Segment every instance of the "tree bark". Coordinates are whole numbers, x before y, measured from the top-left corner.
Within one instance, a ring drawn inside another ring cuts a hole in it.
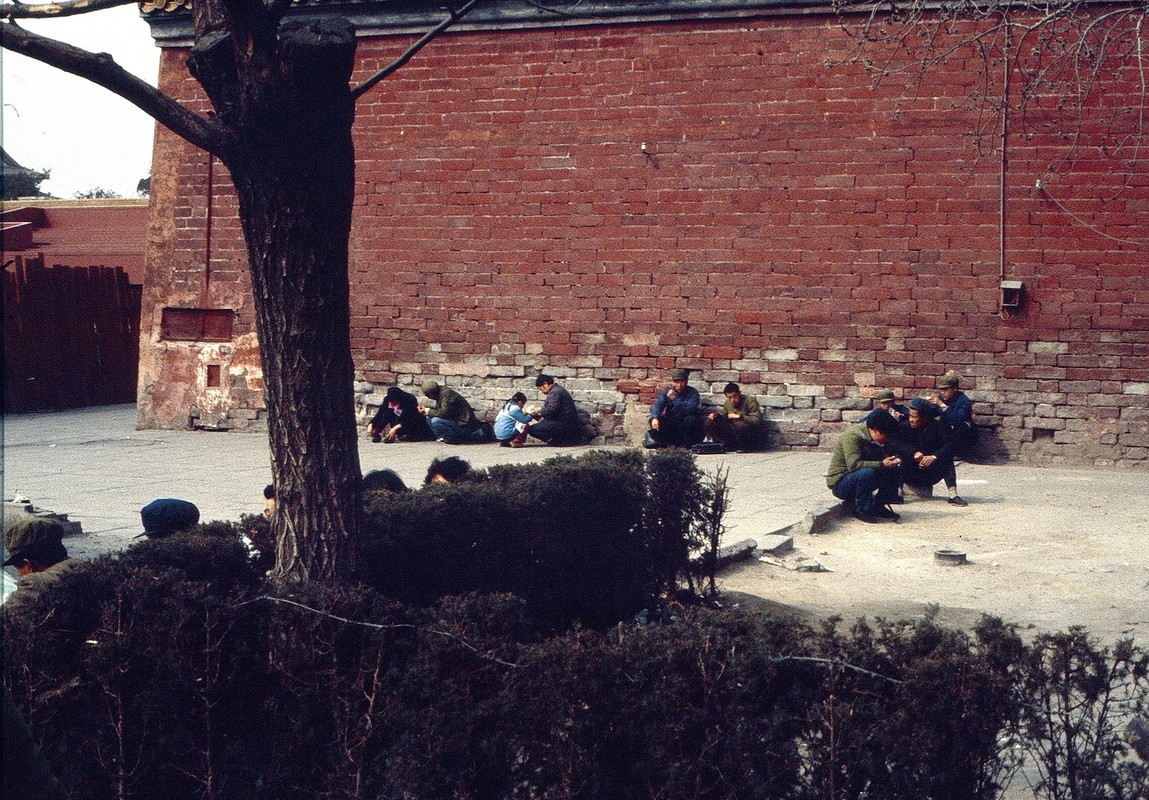
[[[278,509],[272,525],[278,548],[274,575],[280,579],[346,583],[358,579],[362,508],[350,341],[349,241],[354,191],[354,153],[351,133],[355,100],[469,12],[479,0],[470,0],[411,46],[396,61],[353,90],[349,87],[356,47],[354,26],[339,17],[280,23],[292,0],[194,0],[191,13],[197,36],[187,65],[207,93],[216,113],[202,117],[122,69],[106,54],[94,54],[22,30],[13,19],[59,16],[125,3],[132,0],[73,0],[35,5],[10,4],[0,30],[2,46],[91,80],[132,102],[179,135],[220,158],[231,172],[247,246],[267,400],[269,438]]]
[[[344,583],[357,579],[362,510],[350,338],[348,245],[354,192],[353,103],[348,85],[355,52],[354,29],[343,19],[326,19],[307,23],[285,23],[280,29],[273,57],[253,58],[237,67],[231,35],[202,36],[188,64],[236,135],[232,145],[220,157],[233,175],[247,247],[267,398],[268,424],[278,508],[273,524],[277,542],[276,577]],[[236,85],[235,74],[246,71],[250,78]],[[261,73],[259,81],[250,80],[252,70]]]

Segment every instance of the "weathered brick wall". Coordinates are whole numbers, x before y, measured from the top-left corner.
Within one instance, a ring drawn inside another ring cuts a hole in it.
[[[265,426],[263,384],[244,244],[238,220],[236,199],[227,170],[215,159],[162,128],[157,128],[153,157],[151,218],[148,236],[148,277],[143,292],[137,425],[143,428],[204,427],[212,430]],[[235,309],[233,339],[227,342],[173,341],[161,338],[161,320],[163,308]],[[159,88],[203,113],[210,107],[185,67],[186,51],[164,50],[161,63]],[[209,367],[219,368],[219,386],[209,385]]]
[[[964,102],[982,75],[963,54],[930,75],[922,92],[892,78],[876,89],[858,66],[829,67],[850,45],[832,18],[771,16],[765,18],[461,33],[444,37],[361,101],[356,122],[358,185],[352,244],[352,339],[363,403],[377,403],[387,385],[437,377],[491,411],[542,369],[558,376],[611,440],[634,439],[669,367],[691,367],[705,396],[732,379],[765,402],[778,446],[824,447],[887,386],[906,398],[929,390],[937,375],[952,368],[974,400],[985,451],[1042,463],[1149,463],[1149,289],[1144,289],[1149,235],[1149,180],[1142,162],[1130,169],[1103,152],[1123,135],[1104,126],[1136,123],[1098,108],[1071,154],[1068,119],[1049,108],[1009,122],[1004,204],[1000,203],[1001,151],[992,135],[978,152],[971,135],[986,120]],[[203,283],[206,158],[168,143],[157,155],[182,153],[182,164],[161,189],[181,198],[168,222],[176,236],[155,239],[155,276],[174,268],[174,294]],[[211,229],[211,302],[229,302],[252,327],[234,221],[217,163]],[[216,408],[221,418],[251,411],[259,371],[250,345],[230,354],[229,373],[249,380]],[[366,76],[400,53],[408,38],[370,37],[360,43],[358,75]],[[195,392],[163,405],[143,393],[141,421],[184,425],[178,411]],[[1098,103],[1130,108],[1138,88],[1131,79],[1108,86]],[[1024,304],[1004,313],[998,304],[1001,279],[1024,281]]]

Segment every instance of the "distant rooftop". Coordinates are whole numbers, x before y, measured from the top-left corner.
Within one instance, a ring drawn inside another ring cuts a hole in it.
[[[124,267],[132,283],[143,283],[150,199],[127,199],[53,200],[38,197],[0,202],[0,221],[5,259],[15,255],[30,256],[43,253],[46,265]]]

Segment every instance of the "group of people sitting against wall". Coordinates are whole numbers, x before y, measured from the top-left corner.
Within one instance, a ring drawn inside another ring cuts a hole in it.
[[[420,403],[415,396],[397,387],[389,388],[379,409],[366,427],[372,442],[439,441],[451,444],[480,443],[498,441],[502,446],[523,447],[528,435],[550,444],[576,443],[581,437],[578,410],[569,392],[550,375],[543,374],[536,377],[535,386],[544,397],[542,408],[528,408],[526,395],[516,391],[504,405],[492,426],[480,419],[470,404],[460,393],[433,380],[425,381],[420,388],[430,403]]]
[[[412,394],[397,387],[388,388],[381,406],[366,427],[372,442],[437,441],[453,444],[496,442],[505,447],[523,447],[531,437],[552,445],[574,444],[584,440],[578,409],[569,391],[548,374],[540,374],[534,384],[545,400],[541,407],[530,405],[524,392],[517,391],[502,405],[492,426],[479,418],[468,401],[458,392],[429,379],[419,387],[430,403],[422,403]],[[721,449],[744,451],[760,449],[766,442],[760,405],[754,397],[742,393],[738,383],[726,383],[723,392],[725,400],[721,408],[704,409],[700,393],[689,385],[689,370],[675,369],[651,408],[644,446],[651,448],[674,446],[688,448],[704,442],[720,445]]]
[[[958,494],[955,460],[963,456],[975,441],[976,433],[972,415],[972,401],[959,389],[959,379],[950,372],[938,379],[938,393],[912,399],[908,407],[895,402],[893,391],[885,390],[877,395],[877,407],[860,422],[847,430],[836,443],[826,480],[834,496],[843,500],[856,519],[869,523],[900,520],[900,515],[891,507],[904,502],[904,491],[908,490],[922,498],[931,497],[934,485],[943,481],[948,491],[948,504],[965,507],[968,503]]]
[[[689,385],[689,369],[676,369],[671,372],[671,383],[661,391],[651,408],[644,444],[648,449],[667,446],[693,447],[701,443],[720,445],[719,450],[734,450],[745,452],[760,449],[766,442],[760,405],[754,397],[743,394],[739,385],[732,382],[725,384],[723,391],[725,401],[720,409],[704,409],[699,391]]]

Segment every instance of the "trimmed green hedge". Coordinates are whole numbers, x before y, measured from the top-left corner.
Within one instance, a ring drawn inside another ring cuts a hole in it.
[[[657,624],[621,624],[602,632],[576,626],[556,636],[513,595],[463,595],[425,607],[397,603],[368,588],[334,590],[307,584],[284,591],[235,579],[244,568],[231,544],[217,540],[216,567],[199,580],[174,563],[187,552],[175,543],[89,563],[16,613],[5,615],[4,681],[56,773],[75,798],[323,799],[327,798],[649,798],[969,800],[995,798],[1023,754],[1038,759],[1046,779],[1033,793],[1040,798],[1132,800],[1146,796],[1149,774],[1120,741],[1118,722],[1145,709],[1149,658],[1130,643],[1101,649],[1080,631],[1041,637],[1027,645],[1012,627],[987,619],[972,633],[943,629],[931,622],[857,624],[849,631],[810,628],[761,616],[672,604]]]
[[[688,452],[652,453],[597,451],[578,459],[557,457],[540,464],[499,466],[454,485],[434,486],[410,493],[373,492],[367,499],[367,520],[364,547],[364,580],[387,596],[421,605],[467,591],[508,592],[524,597],[533,611],[555,625],[577,620],[597,628],[628,618],[691,579],[689,559],[702,545],[695,529],[701,524],[700,509],[708,490],[704,479]]]

